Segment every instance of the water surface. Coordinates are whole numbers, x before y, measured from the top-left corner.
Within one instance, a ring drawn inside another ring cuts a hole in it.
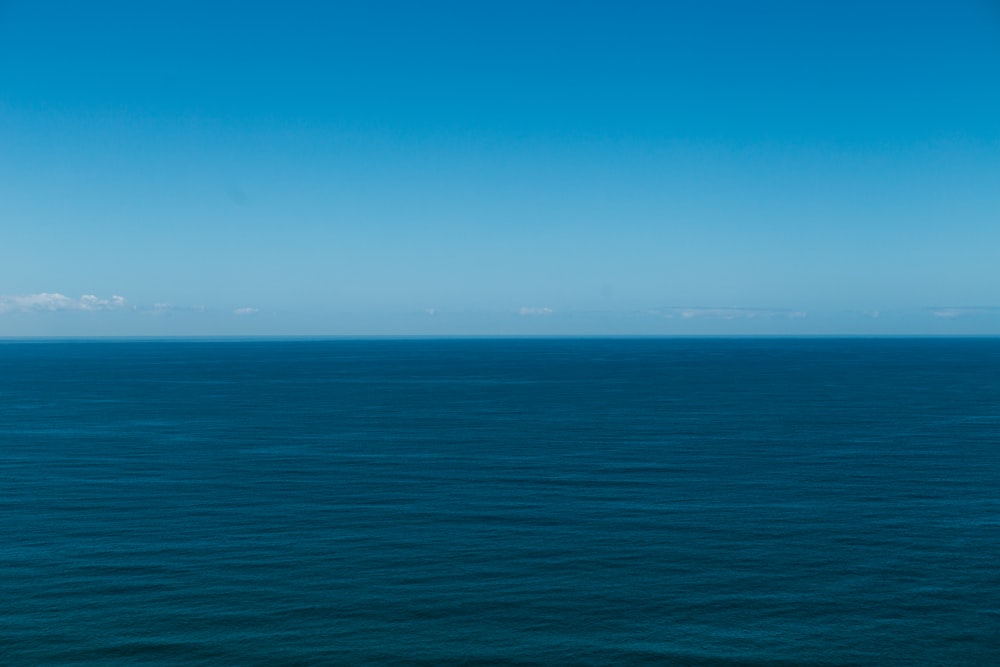
[[[569,339],[557,340],[39,341],[0,343],[0,663],[19,664],[230,664],[919,665],[1000,665],[1000,339]]]

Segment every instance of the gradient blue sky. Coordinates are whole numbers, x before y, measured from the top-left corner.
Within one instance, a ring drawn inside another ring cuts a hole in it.
[[[1000,3],[981,0],[918,2],[355,2],[349,3],[95,2],[0,2],[0,336],[40,335],[675,334],[1000,334]]]

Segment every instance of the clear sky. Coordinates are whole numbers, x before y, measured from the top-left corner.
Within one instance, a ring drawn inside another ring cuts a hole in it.
[[[1000,3],[985,0],[921,1],[459,2],[54,2],[0,1],[0,335],[923,334],[1000,334]]]

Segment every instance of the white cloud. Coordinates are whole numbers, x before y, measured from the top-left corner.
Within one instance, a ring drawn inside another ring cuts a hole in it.
[[[81,310],[102,310],[119,309],[125,307],[125,299],[118,295],[113,295],[110,300],[106,299],[101,299],[94,295],[82,295],[79,301]]]
[[[981,315],[1000,314],[1000,307],[990,306],[984,306],[982,307],[935,307],[929,309],[933,317],[943,319],[951,319],[970,316]]]
[[[521,316],[541,316],[553,314],[553,309],[546,307],[521,307],[517,313]]]
[[[238,316],[252,315],[260,311],[259,309],[250,307],[242,307],[234,310],[233,313]]]
[[[35,294],[7,296],[0,296],[0,314],[15,312],[97,311],[118,310],[126,308],[126,302],[123,296],[115,295],[108,299],[104,299],[91,294],[86,294],[77,299],[71,298],[59,293],[39,293]]]
[[[807,312],[801,310],[754,308],[726,307],[667,307],[646,311],[650,314],[669,318],[692,319],[720,319],[725,320],[748,319],[768,319],[772,318],[799,319],[807,317]]]

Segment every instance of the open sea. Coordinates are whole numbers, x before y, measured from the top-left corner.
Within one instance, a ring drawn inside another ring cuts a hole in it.
[[[976,665],[1000,665],[1000,338],[775,339],[621,339],[0,341],[0,665]]]

